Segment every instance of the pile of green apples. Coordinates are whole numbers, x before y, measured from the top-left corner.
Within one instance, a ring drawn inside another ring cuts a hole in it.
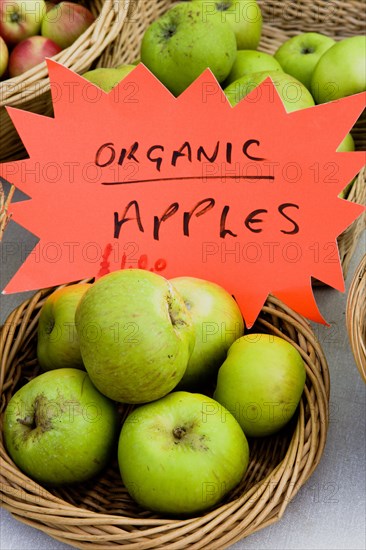
[[[236,104],[250,91],[268,76],[273,77],[275,85],[288,111],[299,109],[364,91],[366,87],[366,36],[357,36],[345,39],[337,43],[331,38],[319,33],[305,33],[296,35],[283,43],[273,56],[258,51],[262,30],[262,17],[260,7],[255,0],[193,0],[175,5],[147,29],[141,42],[141,60],[174,95],[179,95],[208,67],[222,86],[232,105]]]
[[[184,276],[168,279],[154,272],[131,268],[106,274],[92,283],[74,284],[57,289],[43,302],[38,321],[37,359],[41,372],[15,392],[5,410],[3,425],[5,447],[16,465],[31,478],[47,486],[68,485],[94,479],[113,463],[118,462],[122,482],[135,502],[144,509],[183,518],[210,509],[219,503],[243,480],[250,461],[250,449],[253,438],[265,438],[282,430],[296,412],[305,385],[306,369],[301,353],[288,339],[268,334],[244,332],[244,322],[236,301],[224,288],[210,281]],[[129,406],[129,414],[121,415],[121,403]]]
[[[233,106],[268,76],[272,77],[288,111],[299,109],[326,102],[364,91],[366,87],[366,36],[354,36],[336,42],[333,38],[317,32],[300,33],[285,41],[273,55],[258,50],[262,33],[262,12],[256,0],[193,0],[176,4],[147,28],[141,42],[140,59],[153,74],[177,97],[207,68],[211,69]],[[135,66],[131,64],[112,68],[95,69],[87,73],[87,77],[108,92]],[[122,75],[117,74],[123,69]]]

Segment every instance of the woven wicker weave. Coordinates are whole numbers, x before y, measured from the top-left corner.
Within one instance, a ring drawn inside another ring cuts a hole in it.
[[[357,220],[344,231],[338,239],[338,245],[344,276],[346,278],[351,260],[361,233],[365,230],[366,224],[366,215],[364,212]],[[355,203],[366,205],[366,166],[361,171],[351,189],[347,199]]]
[[[365,253],[356,270],[351,283],[347,299],[346,320],[348,333],[351,347],[355,360],[356,364],[365,383],[366,383],[366,255]]]
[[[210,512],[193,519],[169,519],[141,510],[133,503],[123,486],[115,463],[99,478],[83,485],[48,491],[21,473],[8,456],[1,438],[0,445],[0,499],[3,507],[10,511],[17,519],[41,530],[55,538],[78,548],[113,549],[120,545],[130,549],[197,549],[201,548],[222,549],[253,532],[273,523],[281,517],[289,503],[317,466],[324,450],[328,425],[329,379],[328,367],[322,351],[307,322],[274,298],[268,298],[254,329],[281,336],[296,346],[306,363],[307,381],[297,415],[287,427],[276,436],[250,441],[251,455],[250,465],[242,482],[222,505]],[[36,330],[40,309],[50,290],[39,292],[16,309],[4,324],[0,337],[1,375],[0,379],[1,397],[1,416],[10,398],[19,386],[38,373],[35,357]]]

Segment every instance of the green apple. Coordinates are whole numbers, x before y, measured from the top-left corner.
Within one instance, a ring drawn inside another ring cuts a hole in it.
[[[309,91],[310,89],[312,73],[321,56],[331,47],[335,44],[335,40],[323,34],[315,32],[307,32],[291,37],[280,46],[275,53],[274,56],[280,64],[284,72],[291,75],[304,84]]]
[[[145,403],[159,398],[170,392],[182,378],[194,345],[195,335],[193,323],[183,300],[170,282],[160,275],[140,269],[127,269],[110,273],[96,281],[82,298],[76,311],[76,326],[79,337],[81,353],[85,367],[96,387],[104,394],[117,401],[127,403]]]
[[[118,416],[115,404],[97,391],[86,372],[76,369],[66,368],[46,372],[34,378],[15,393],[9,402],[5,411],[3,425],[5,444],[10,456],[18,467],[33,479],[41,483],[56,485],[85,481],[98,474],[107,464],[116,445],[118,436]]]
[[[97,68],[89,71],[81,75],[90,82],[98,86],[106,92],[110,92],[116,85],[132,71],[136,67],[133,65],[121,65],[117,68]]]
[[[182,516],[197,513],[211,508],[222,500],[224,496],[242,480],[249,462],[249,447],[245,435],[234,417],[216,402],[204,395],[176,391],[152,403],[140,406],[131,413],[123,425],[120,436],[118,448],[118,461],[122,479],[131,497],[144,508],[161,513]]]
[[[236,57],[236,41],[234,33],[228,23],[222,23],[220,14],[215,14],[205,17],[203,5],[197,2],[190,2],[177,4],[171,8],[162,16],[151,24],[144,33],[141,46],[141,61],[174,95],[178,95],[186,89],[206,68],[210,69],[218,81],[222,82],[228,75]]]
[[[306,375],[304,363],[300,354],[294,346],[282,338],[265,334],[251,334],[239,338],[229,349],[227,358],[219,370],[214,398],[231,412],[238,421],[247,436],[254,437],[266,436],[275,433],[285,426],[294,414],[300,400],[304,387]]]
[[[226,86],[243,76],[258,72],[267,71],[282,71],[281,65],[279,63],[273,56],[267,53],[254,50],[238,50],[236,59],[230,72],[224,84]]]
[[[244,334],[244,325],[241,312],[234,298],[222,287],[212,282],[188,276],[170,279],[172,283],[184,300],[189,311],[195,328],[195,344],[185,373],[178,387],[195,391],[216,378],[218,369],[226,357],[227,351],[233,342]]]
[[[355,149],[355,144],[352,135],[348,133],[337,149],[338,152],[347,152],[354,151]]]
[[[357,178],[353,178],[341,192],[339,195],[339,197],[346,200],[351,190],[356,179]]]
[[[355,149],[355,144],[352,135],[348,133],[337,149],[337,152],[347,152],[354,151]],[[355,178],[353,178],[346,186],[341,192],[339,195],[340,198],[346,199],[352,187],[355,180]]]
[[[352,36],[344,39],[338,42],[325,52],[319,60],[314,70],[311,81],[311,91],[316,103],[323,103],[365,91],[366,89],[366,36]]]
[[[304,85],[292,76],[280,71],[263,71],[246,75],[233,82],[223,90],[232,106],[234,106],[267,78],[270,77],[285,106],[286,111],[289,112],[313,106],[314,101],[310,93]],[[269,101],[271,101],[271,93],[265,91],[268,95]]]
[[[39,364],[43,370],[49,370],[70,367],[83,369],[84,368],[81,356],[78,338],[75,325],[75,312],[81,298],[86,291],[90,288],[90,284],[76,284],[64,287],[57,290],[48,296],[41,309],[38,325],[37,342],[37,356]]]
[[[201,3],[203,6],[203,16],[208,20],[213,14],[220,13],[222,23],[229,23],[235,33],[237,44],[237,50],[249,49],[254,50],[258,47],[260,41],[262,29],[262,16],[261,9],[256,0],[192,0],[196,3]]]

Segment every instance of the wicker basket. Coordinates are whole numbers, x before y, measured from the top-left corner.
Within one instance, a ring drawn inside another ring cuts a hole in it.
[[[0,161],[13,160],[19,158],[25,158],[26,152],[18,135],[6,111],[4,106],[11,106],[41,114],[52,115],[52,104],[49,89],[49,81],[45,62],[19,76],[0,82]],[[94,23],[69,47],[57,54],[54,59],[69,68],[79,73],[84,72],[97,62],[108,46],[108,53],[109,63],[113,63],[113,52],[114,44],[120,33],[128,14],[129,1],[103,0],[89,0],[82,3],[92,11],[96,18]]]
[[[80,486],[66,487],[49,491],[32,481],[17,468],[7,454],[2,438],[0,442],[0,497],[2,505],[17,519],[43,531],[52,537],[78,548],[113,549],[121,545],[129,549],[222,549],[250,534],[277,521],[282,515],[289,503],[317,466],[324,450],[328,425],[329,379],[328,367],[322,351],[308,323],[272,296],[266,301],[254,330],[280,335],[297,347],[305,362],[307,374],[306,384],[297,413],[288,426],[275,436],[250,441],[250,464],[242,482],[224,502],[215,509],[198,517],[183,520],[167,518],[141,510],[131,500],[122,484],[116,461],[98,478]],[[1,375],[1,423],[6,405],[16,389],[39,372],[35,356],[37,323],[41,306],[52,289],[39,292],[13,311],[4,325],[0,337]]]
[[[351,347],[355,360],[356,364],[365,383],[366,383],[366,255],[365,253],[356,270],[352,280],[347,299],[346,318],[346,323]]]

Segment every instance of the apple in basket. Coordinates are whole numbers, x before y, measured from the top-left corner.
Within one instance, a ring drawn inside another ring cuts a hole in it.
[[[122,427],[118,447],[118,461],[122,479],[130,495],[138,504],[147,509],[162,513],[182,516],[200,512],[209,509],[220,502],[243,478],[249,462],[249,446],[246,438],[236,419],[217,402],[207,396],[180,391],[176,391],[156,401],[137,407],[127,418]]]
[[[255,50],[258,46],[260,41],[262,29],[262,15],[260,7],[256,0],[192,0],[196,3],[202,4],[203,9],[203,13],[205,20],[209,20],[210,16],[217,14],[221,16],[221,21],[230,25],[234,32],[236,38],[238,50],[248,49]]]
[[[284,72],[291,75],[304,84],[310,91],[311,79],[314,69],[320,58],[329,48],[335,44],[335,40],[323,34],[314,32],[302,33],[292,37],[283,43],[277,50],[274,55],[276,59],[280,64]]]
[[[165,395],[175,387],[184,375],[195,342],[195,330],[188,310],[183,299],[168,280],[157,274],[141,269],[127,269],[109,273],[95,282],[83,296],[77,308],[75,318],[82,359],[93,383],[104,394],[117,401],[127,403],[143,403],[157,399]]]
[[[41,26],[42,20],[46,12],[46,4],[44,0],[0,0],[0,35],[8,45],[14,45],[24,39],[39,33]]]
[[[203,4],[198,2],[184,2],[175,5],[148,27],[143,36],[141,46],[141,61],[174,95],[178,95],[186,89],[206,68],[210,69],[218,81],[222,82],[228,75],[236,57],[236,40],[234,32],[228,23],[222,23],[220,14],[215,14],[205,17]]]
[[[41,33],[43,36],[51,39],[63,49],[68,47],[87,30],[87,29],[96,19],[89,9],[79,4],[64,1],[56,5],[47,12],[42,20]]]
[[[81,356],[78,337],[75,325],[75,314],[77,306],[81,298],[91,285],[86,283],[84,284],[75,284],[58,289],[48,296],[41,309],[38,325],[37,334],[37,356],[39,364],[43,370],[49,370],[66,367],[79,368],[84,369],[83,362]]]
[[[352,36],[337,42],[322,55],[317,64],[314,70],[311,81],[311,91],[314,98],[317,103],[323,103],[365,91],[366,89],[366,36]]]
[[[235,341],[230,348],[226,359],[219,370],[214,398],[231,412],[238,421],[247,436],[254,437],[266,436],[277,432],[286,425],[294,414],[300,400],[304,388],[306,373],[304,362],[298,350],[283,338],[266,334],[251,334],[242,337]]]
[[[86,80],[99,87],[105,92],[109,92],[122,80],[135,68],[135,65],[129,64],[123,64],[118,67],[114,68],[107,68],[102,67],[98,68],[88,71],[82,75]]]
[[[267,70],[259,72],[247,74],[228,85],[224,90],[224,92],[232,106],[236,105],[267,78],[270,77],[285,106],[287,112],[293,111],[309,107],[314,106],[314,101],[310,93],[304,85],[292,76],[281,71]],[[270,91],[266,88],[264,92],[270,97]]]
[[[230,72],[223,85],[226,86],[243,76],[257,72],[268,71],[283,71],[283,70],[279,62],[271,55],[267,53],[255,50],[238,50],[236,59]]]
[[[199,388],[203,389],[208,384],[216,380],[218,369],[226,357],[227,350],[236,339],[243,335],[244,325],[240,309],[233,297],[223,288],[215,283],[197,278],[187,276],[174,278],[170,280],[173,285],[182,297],[190,313],[195,330],[195,343],[192,354],[189,359],[187,368],[179,385],[180,389],[195,391]]]
[[[33,479],[41,483],[57,485],[84,481],[98,474],[108,463],[118,438],[118,414],[115,404],[97,391],[86,372],[76,369],[66,368],[46,372],[29,381],[12,396],[5,411],[3,424],[5,444],[10,456],[18,467]]]
[[[355,143],[351,134],[352,133],[348,133],[337,149],[338,152],[347,152],[354,151],[355,149]],[[341,192],[339,196],[342,198],[346,199],[349,194],[352,187],[356,179],[357,178],[353,178],[345,187]]]
[[[23,40],[15,46],[10,55],[9,62],[9,77],[17,77],[45,60],[46,57],[52,57],[61,51],[61,48],[50,39],[36,35]]]
[[[0,78],[1,78],[7,69],[9,55],[8,48],[3,38],[0,35]]]

